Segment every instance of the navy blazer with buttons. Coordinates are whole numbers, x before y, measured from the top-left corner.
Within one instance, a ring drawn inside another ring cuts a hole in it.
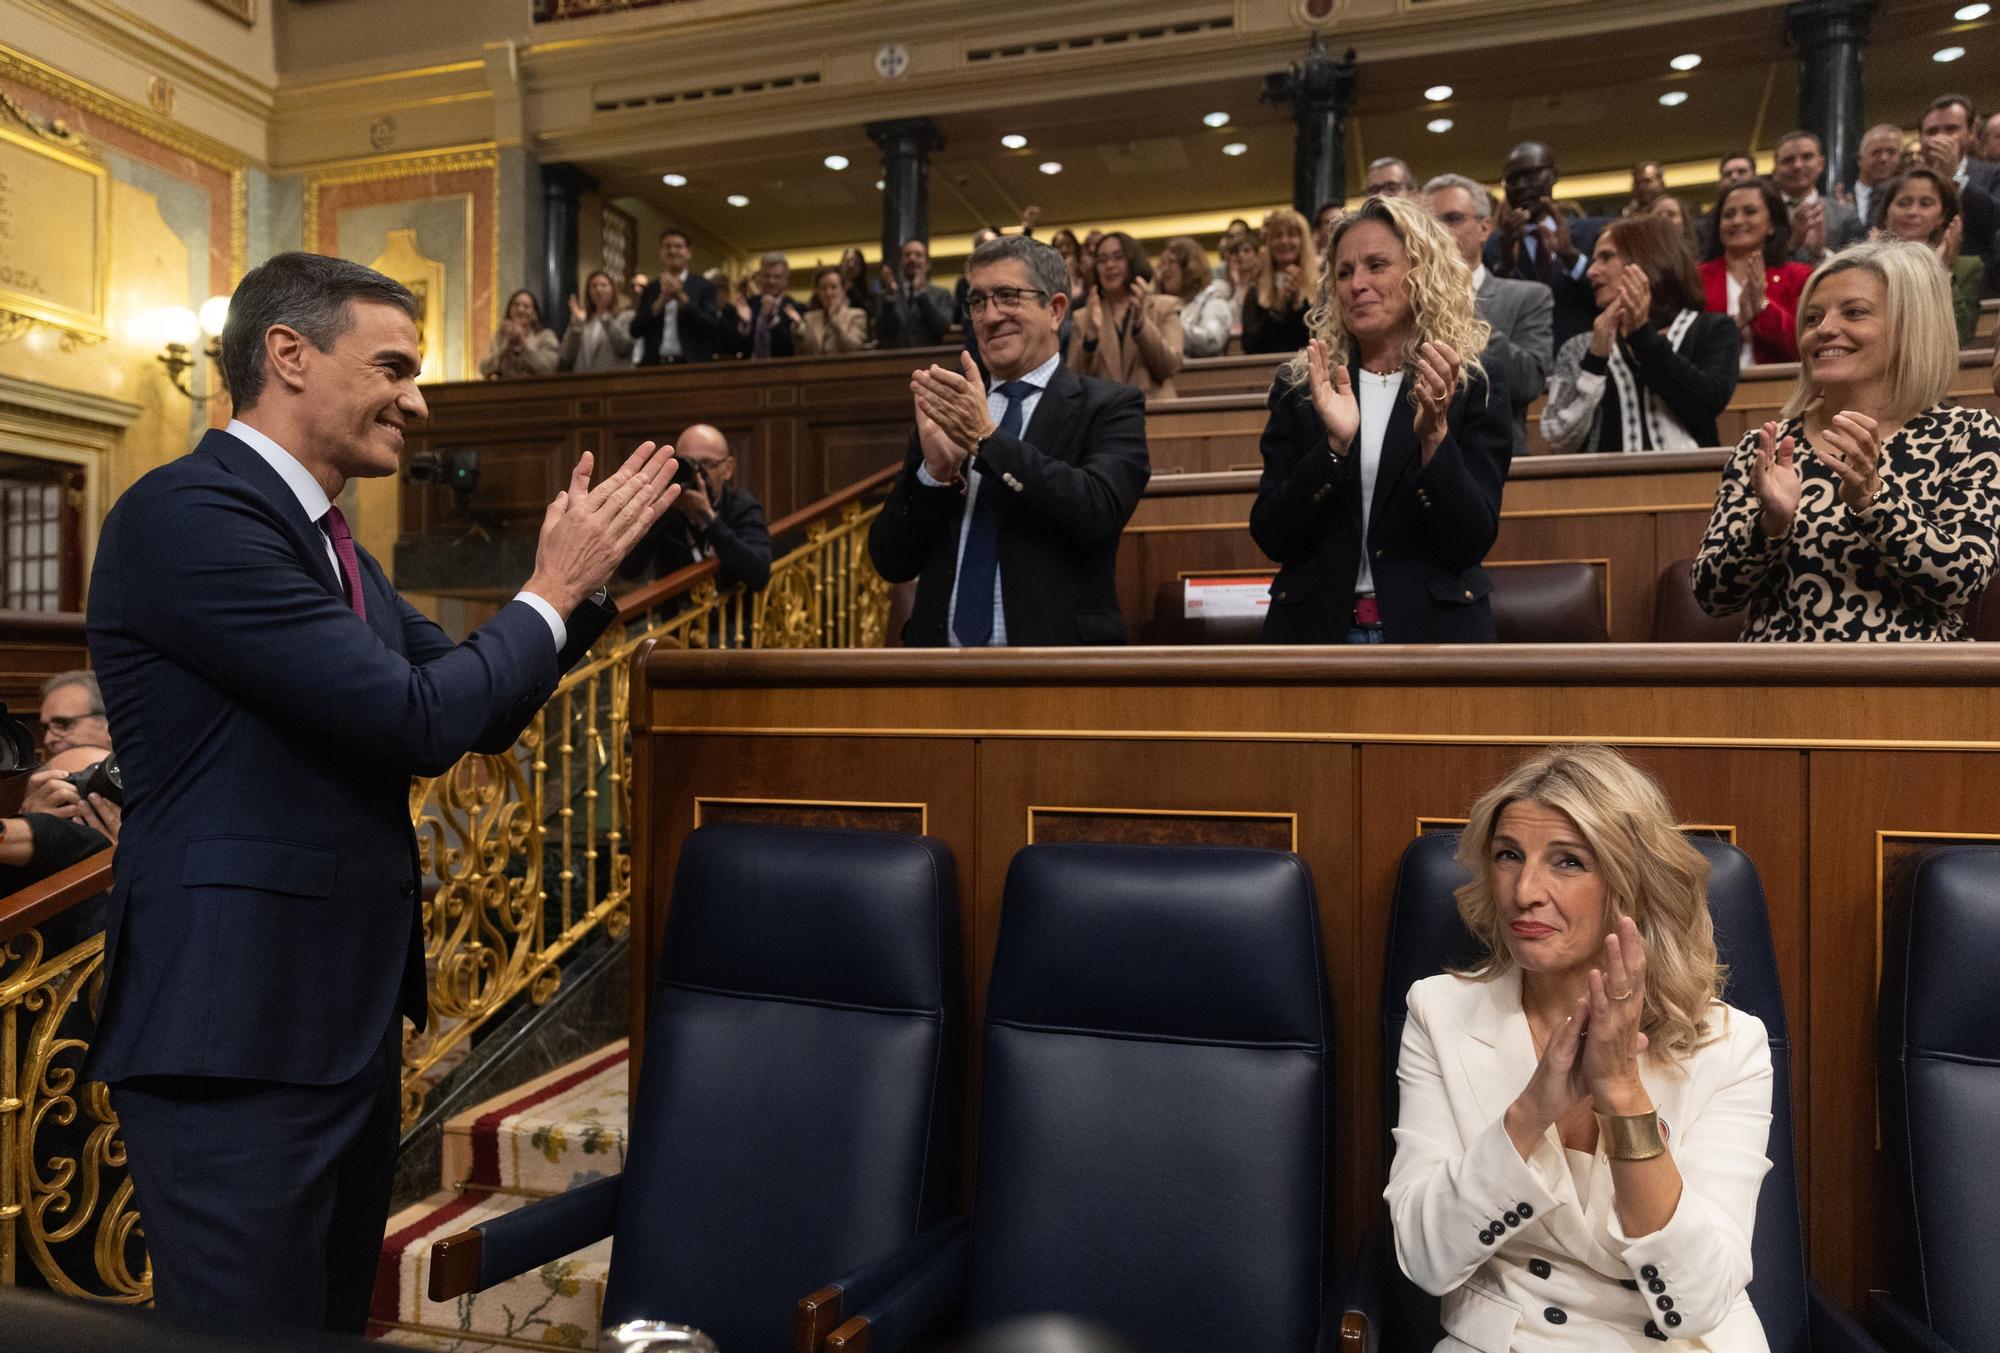
[[[1365,541],[1387,643],[1490,642],[1495,636],[1482,561],[1497,533],[1500,500],[1513,449],[1509,396],[1480,374],[1473,374],[1449,403],[1446,434],[1427,466],[1422,461],[1407,383],[1399,390],[1384,437]],[[1265,554],[1281,565],[1261,637],[1268,643],[1344,643],[1351,625],[1362,548],[1360,459],[1358,447],[1335,459],[1305,383],[1292,386],[1281,373],[1268,397],[1269,419],[1260,445],[1264,469],[1250,517],[1251,534]],[[1359,365],[1349,364],[1352,385],[1360,387]]]
[[[283,480],[252,448],[225,432],[210,431],[192,453],[146,475],[121,497],[104,522],[89,597],[86,632],[123,770],[126,799],[106,944],[108,988],[86,1075],[113,1083],[144,1075],[201,1075],[303,1085],[332,1085],[357,1075],[401,1012],[423,1025],[426,1007],[409,777],[443,773],[470,749],[502,754],[616,612],[588,601],[568,618],[568,646],[558,655],[546,619],[517,599],[459,645],[398,596],[374,558],[357,548],[368,619],[351,611],[320,531]]]

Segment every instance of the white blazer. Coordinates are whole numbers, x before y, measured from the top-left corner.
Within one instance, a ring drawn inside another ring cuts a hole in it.
[[[1601,1144],[1581,1195],[1554,1128],[1524,1161],[1506,1132],[1503,1115],[1538,1065],[1516,971],[1483,982],[1445,974],[1412,985],[1399,1063],[1400,1108],[1390,1180],[1386,1190],[1399,1266],[1414,1283],[1441,1298],[1445,1338],[1435,1353],[1677,1348],[1732,1353],[1768,1353],[1767,1339],[1744,1290],[1752,1275],[1751,1236],[1771,1124],[1772,1067],[1765,1028],[1758,1018],[1717,1002],[1707,1018],[1720,1035],[1673,1071],[1643,1057],[1640,1071],[1683,1181],[1683,1193],[1667,1226],[1638,1240],[1625,1236],[1616,1217],[1610,1169]]]

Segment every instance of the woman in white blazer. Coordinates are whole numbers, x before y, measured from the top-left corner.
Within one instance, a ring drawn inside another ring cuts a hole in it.
[[[1399,1064],[1400,1110],[1387,1198],[1399,1265],[1413,1282],[1442,1298],[1443,1353],[1675,1347],[1727,1353],[1764,1353],[1769,1348],[1748,1296],[1752,1229],[1771,1122],[1772,1068],[1762,1021],[1722,1003],[1703,858],[1682,836],[1664,794],[1650,778],[1606,747],[1551,748],[1518,768],[1474,805],[1458,855],[1474,877],[1457,895],[1461,914],[1489,954],[1473,971],[1433,976],[1412,986]]]

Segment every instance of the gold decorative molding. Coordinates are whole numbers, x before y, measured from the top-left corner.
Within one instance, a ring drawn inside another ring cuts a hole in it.
[[[247,158],[221,143],[162,118],[146,108],[76,80],[28,56],[0,44],[0,80],[12,80],[85,112],[137,133],[203,165],[227,173],[235,173],[248,163]]]
[[[254,26],[257,16],[256,0],[205,0],[212,7],[218,9],[247,26]]]
[[[0,255],[0,345],[43,327],[61,334],[64,349],[105,340],[110,268],[110,173],[84,140],[61,121],[35,116],[0,90],[0,153],[6,156],[0,174],[0,240],[13,240]],[[14,219],[11,209],[17,194],[65,220],[69,231],[75,231],[79,214],[88,219],[81,260],[23,219]]]
[[[332,163],[308,173],[305,177],[302,228],[304,248],[317,251],[320,229],[319,195],[323,190],[341,186],[475,170],[491,171],[497,176],[499,164],[498,148],[491,142],[430,151],[379,155]],[[498,261],[498,185],[496,180],[493,233],[494,259]],[[468,276],[472,265],[468,257]]]

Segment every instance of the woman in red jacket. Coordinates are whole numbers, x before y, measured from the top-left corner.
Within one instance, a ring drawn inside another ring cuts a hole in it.
[[[1723,192],[1711,215],[1710,243],[1699,269],[1707,310],[1733,316],[1741,338],[1741,366],[1798,361],[1795,315],[1798,298],[1811,271],[1806,265],[1786,260],[1786,246],[1790,231],[1789,212],[1780,193],[1766,178],[1744,180]]]

